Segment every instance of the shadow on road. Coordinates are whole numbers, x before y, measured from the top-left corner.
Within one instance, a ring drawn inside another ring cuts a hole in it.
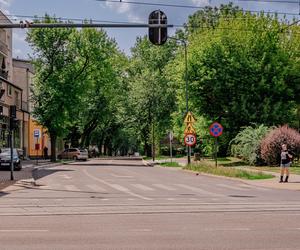
[[[57,172],[66,172],[73,171],[75,170],[67,169],[34,169],[32,173],[32,177],[35,179],[33,180],[37,180],[46,176],[53,174]]]
[[[132,164],[112,163],[84,163],[86,164],[78,163],[73,163],[68,165],[88,166],[106,166],[110,167],[110,166],[131,167],[149,167],[149,166],[138,164],[136,165]]]
[[[0,191],[0,197],[4,196],[9,194],[10,193]]]

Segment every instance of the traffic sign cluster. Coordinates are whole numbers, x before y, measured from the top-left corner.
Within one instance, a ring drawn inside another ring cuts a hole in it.
[[[186,146],[192,146],[196,144],[196,132],[193,126],[193,125],[195,122],[196,121],[192,113],[190,112],[188,112],[185,118],[184,122],[186,123],[186,127],[184,132],[185,136],[184,138],[184,142]]]

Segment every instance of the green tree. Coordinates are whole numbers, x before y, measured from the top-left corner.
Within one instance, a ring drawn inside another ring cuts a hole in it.
[[[189,66],[190,98],[192,105],[199,114],[205,115],[208,119],[221,121],[225,127],[225,134],[221,138],[226,145],[242,126],[246,126],[253,122],[260,124],[273,125],[293,122],[295,118],[293,111],[295,108],[297,88],[299,88],[299,72],[292,69],[297,68],[298,54],[294,53],[296,45],[290,35],[294,36],[293,29],[290,33],[283,32],[284,25],[275,17],[238,12],[231,16],[231,18],[220,16],[217,23],[214,27],[192,33],[189,37]],[[222,151],[226,152],[225,146]]]
[[[77,32],[75,29],[67,29],[63,28],[57,29],[46,28],[42,29],[33,29],[28,32],[27,39],[33,50],[34,54],[33,60],[36,73],[34,82],[32,99],[34,104],[34,116],[40,124],[46,128],[50,136],[51,142],[51,160],[56,161],[56,141],[58,136],[63,136],[66,132],[66,126],[70,121],[71,116],[74,107],[79,101],[82,84],[80,77],[85,70],[87,65],[88,58],[83,59],[78,53],[78,48],[74,42]],[[55,18],[51,18],[46,15],[44,20],[46,23],[59,22]]]
[[[154,148],[154,144],[171,128],[171,113],[176,110],[174,89],[172,84],[167,81],[165,77],[165,68],[169,61],[173,59],[175,54],[176,44],[174,41],[169,41],[163,46],[154,46],[149,42],[147,37],[138,38],[135,45],[132,49],[132,57],[130,60],[130,66],[128,70],[128,81],[130,86],[129,93],[129,106],[131,117],[131,124],[136,129],[138,140],[144,145],[144,153],[149,156],[152,155],[151,144]]]

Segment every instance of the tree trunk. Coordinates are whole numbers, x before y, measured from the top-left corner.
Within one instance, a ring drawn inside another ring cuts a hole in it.
[[[51,144],[51,162],[56,162],[56,142],[57,138],[56,134],[52,134],[51,132],[50,136]]]
[[[144,143],[144,153],[147,157],[151,157],[152,155],[152,147],[151,146],[148,142],[148,141],[147,139]]]

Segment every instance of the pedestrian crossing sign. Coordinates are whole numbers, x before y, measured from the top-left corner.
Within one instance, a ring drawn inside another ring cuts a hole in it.
[[[190,123],[194,124],[192,123],[195,123],[196,120],[192,113],[189,111],[188,113],[187,111],[186,118],[185,116],[184,122],[188,124]]]

